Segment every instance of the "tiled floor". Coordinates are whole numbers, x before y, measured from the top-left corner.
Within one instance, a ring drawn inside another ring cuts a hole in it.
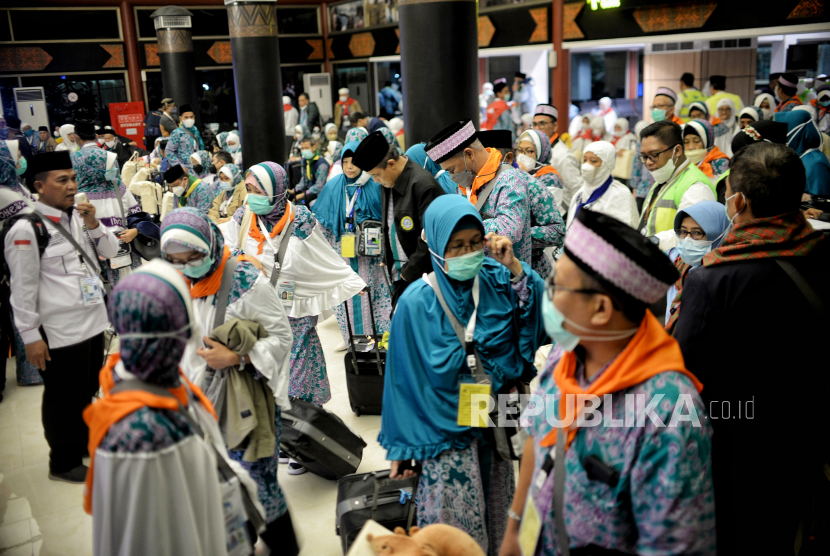
[[[92,520],[82,509],[82,486],[50,481],[48,477],[48,446],[44,438],[40,414],[42,387],[17,387],[15,383],[14,363],[10,360],[7,370],[7,387],[0,405],[0,556],[21,556],[92,555]],[[302,548],[301,555],[338,556],[342,554],[335,528],[336,482],[324,480],[310,473],[298,476],[287,476],[286,466],[280,466],[279,482],[285,492]],[[376,441],[380,426],[380,416],[355,416],[349,408],[343,364],[343,352],[335,352],[334,348],[342,342],[335,318],[331,318],[317,326],[324,349],[333,398],[326,406],[362,436],[368,444],[358,473],[387,468],[384,451]]]

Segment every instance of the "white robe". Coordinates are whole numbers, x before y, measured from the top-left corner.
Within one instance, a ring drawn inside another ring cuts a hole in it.
[[[580,165],[581,163],[577,161],[574,155],[564,142],[560,140],[553,147],[551,153],[551,164],[559,173],[563,188],[562,201],[562,205],[558,207],[562,214],[570,207],[570,201],[578,189],[582,186],[583,182]]]
[[[584,205],[583,208],[588,208],[593,211],[610,216],[633,227],[637,226],[639,219],[636,201],[630,189],[617,180],[613,180],[607,191],[598,199],[592,203]],[[569,229],[575,216],[575,209],[578,204],[587,200],[597,188],[588,186],[583,179],[583,185],[574,196],[570,204],[572,208],[567,215],[567,225],[565,229]]]

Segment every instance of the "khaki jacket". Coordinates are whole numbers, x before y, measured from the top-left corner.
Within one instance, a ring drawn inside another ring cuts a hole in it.
[[[234,190],[231,202],[227,209],[227,213],[228,217],[232,217],[235,212],[241,207],[244,206],[247,195],[247,190],[244,182],[240,182]],[[220,212],[220,208],[225,199],[225,193],[223,190],[213,201],[212,205],[209,211],[209,218],[216,223],[221,217]]]

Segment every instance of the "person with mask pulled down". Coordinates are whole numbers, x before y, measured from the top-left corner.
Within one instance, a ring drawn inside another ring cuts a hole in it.
[[[699,119],[689,121],[683,129],[684,145],[684,152],[687,158],[708,176],[713,184],[717,184],[723,174],[727,172],[729,165],[729,158],[714,142],[714,128],[707,120]]]
[[[219,185],[220,191],[213,201],[208,214],[211,220],[218,225],[227,223],[233,216],[240,207],[244,206],[247,195],[247,191],[244,185],[241,172],[235,164],[224,164],[218,173],[218,177],[217,181]]]
[[[615,166],[616,154],[614,146],[604,140],[589,144],[585,149],[582,166],[583,184],[570,203],[571,208],[567,217],[567,229],[570,229],[578,213],[584,208],[613,217],[630,226],[635,227],[638,221],[637,204],[629,188],[613,178],[611,173]]]
[[[381,206],[384,264],[388,269],[391,282],[391,298],[393,311],[397,301],[407,288],[429,270],[430,265],[427,245],[418,232],[423,228],[424,213],[432,201],[445,193],[431,173],[409,158],[400,155],[396,145],[391,147],[381,132],[377,131],[366,137],[355,150],[351,163],[369,174],[381,187]]]
[[[794,365],[794,346],[824,346],[830,336],[830,323],[821,308],[830,306],[828,240],[806,220],[800,208],[806,185],[805,168],[795,151],[783,145],[761,141],[740,149],[732,159],[726,183],[725,213],[732,225],[720,246],[703,256],[702,267],[689,273],[682,290],[682,309],[673,333],[684,354],[686,365],[704,384],[703,397],[713,426],[712,465],[715,493],[715,518],[718,554],[792,554],[797,542],[814,545],[816,553],[827,553],[827,538],[811,524],[816,523],[813,508],[823,507],[827,479],[822,468],[828,460],[826,437],[828,380],[826,365]],[[774,408],[790,395],[781,379],[748,380],[742,368],[762,378],[784,373],[810,388],[794,409],[797,415],[786,419]],[[771,438],[786,439],[786,451],[775,457],[775,481],[769,480],[769,467],[749,463],[768,460]],[[764,535],[745,535],[744,531],[763,531]],[[822,544],[809,540],[815,534]]]
[[[181,118],[181,125],[175,130],[170,135],[165,153],[171,165],[179,165],[186,169],[189,174],[194,174],[192,167],[191,154],[204,149],[204,144],[198,130],[195,126],[195,114],[192,108],[188,103],[180,106],[179,111]]]
[[[195,329],[202,332],[186,345],[181,360],[181,371],[190,382],[200,386],[216,405],[224,401],[226,409],[218,412],[225,423],[221,441],[231,459],[245,469],[257,485],[258,498],[264,509],[265,531],[261,533],[262,540],[274,552],[280,546],[280,553],[295,556],[298,552],[284,493],[278,483],[277,475],[281,429],[281,411],[290,408],[288,367],[293,335],[285,311],[268,279],[251,260],[235,256],[216,225],[202,212],[188,207],[173,210],[165,218],[161,232],[161,253],[163,258],[187,278],[192,306],[192,321]],[[243,442],[251,436],[243,436],[238,427],[232,427],[227,409],[231,391],[241,396],[247,391],[256,402],[253,411],[266,429],[258,431],[256,450]],[[225,342],[220,341],[218,332],[235,321],[236,325],[249,331],[243,345],[234,350],[228,345],[234,334],[228,333]],[[219,303],[225,306],[224,318],[216,319]],[[226,397],[216,383],[226,378]],[[229,444],[234,433],[240,443]],[[238,380],[246,385],[232,386]],[[228,290],[221,286],[229,281]],[[226,294],[228,299],[217,299]],[[270,443],[272,433],[274,444]]]
[[[144,554],[195,556],[225,556],[228,552],[222,486],[224,481],[217,469],[217,458],[225,459],[255,502],[258,488],[245,470],[228,458],[214,408],[197,384],[190,382],[178,367],[188,343],[200,342],[200,330],[194,319],[189,288],[182,276],[168,264],[155,259],[119,283],[109,296],[110,318],[120,340],[120,352],[110,356],[100,374],[103,395],[83,412],[90,430],[89,445],[90,464],[84,495],[84,510],[92,515],[93,555]],[[264,513],[261,505],[256,502],[258,512]]]
[[[680,126],[672,122],[662,121],[651,124],[641,132],[641,160],[655,182],[644,201],[637,227],[643,234],[652,238],[662,251],[666,251],[677,244],[677,237],[674,231],[674,219],[678,211],[698,202],[706,200],[715,200],[715,187],[707,176],[685,156],[682,130]]]
[[[822,136],[812,116],[811,112],[802,106],[787,112],[779,112],[774,115],[774,121],[788,124],[787,145],[798,154],[806,170],[806,185],[805,192],[811,195],[830,196],[830,163],[821,150],[822,142]]]
[[[670,287],[666,297],[668,309],[665,318],[665,328],[668,333],[672,334],[680,314],[682,291],[687,278],[691,272],[701,268],[703,258],[706,254],[720,246],[731,224],[724,210],[724,205],[716,201],[703,201],[678,212],[675,221],[675,231],[679,240],[678,245],[666,252],[679,274],[678,280]]]
[[[507,524],[509,499],[514,483],[513,461],[506,461],[499,456],[497,435],[466,408],[472,399],[468,389],[471,385],[491,396],[508,393],[519,381],[529,381],[536,373],[532,364],[535,353],[545,339],[540,305],[544,296],[544,282],[530,266],[516,258],[508,238],[487,232],[479,212],[460,195],[445,195],[435,200],[426,211],[422,233],[428,243],[432,270],[426,278],[417,280],[402,296],[393,316],[384,386],[384,407],[378,439],[391,463],[391,478],[414,476],[410,463],[416,459],[423,468],[417,488],[417,524],[421,527],[434,523],[446,523],[469,533],[487,554],[496,554]],[[472,346],[466,350],[459,337],[465,327]],[[490,258],[484,255],[485,246],[489,246]]]
[[[272,293],[284,306],[293,337],[290,361],[289,395],[321,406],[332,398],[323,350],[316,328],[319,317],[361,292],[367,285],[328,244],[313,214],[306,207],[288,202],[287,177],[282,167],[271,161],[254,165],[246,171],[244,183],[248,191],[247,206],[240,208],[228,224],[225,232],[228,248],[245,254],[245,259],[259,267],[272,285]],[[289,464],[288,473],[294,475],[304,473],[305,467],[281,457]],[[284,254],[281,262],[279,253],[282,249]]]
[[[556,556],[567,552],[585,554],[688,554],[711,555],[715,554],[713,477],[711,472],[712,430],[700,393],[704,386],[686,367],[681,349],[647,307],[663,297],[678,273],[658,247],[616,218],[581,209],[565,240],[564,252],[547,284],[547,292],[542,301],[542,317],[546,331],[556,344],[542,370],[536,396],[519,421],[532,435],[526,441],[501,556],[539,555]],[[592,400],[579,397],[586,394],[599,397]]]
[[[447,171],[458,186],[458,191],[472,203],[484,218],[486,230],[509,238],[514,247],[516,255],[521,261],[530,263],[532,258],[531,215],[526,173],[501,163],[502,155],[497,149],[484,147],[471,120],[460,120],[449,125],[433,136],[427,144],[426,150],[429,157]]]

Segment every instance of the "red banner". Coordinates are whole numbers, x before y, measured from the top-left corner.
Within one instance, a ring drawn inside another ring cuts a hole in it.
[[[143,102],[127,102],[123,103],[110,103],[109,107],[111,119],[111,124],[117,134],[128,138],[136,143],[141,149],[146,148],[144,145],[144,119],[145,115]]]

